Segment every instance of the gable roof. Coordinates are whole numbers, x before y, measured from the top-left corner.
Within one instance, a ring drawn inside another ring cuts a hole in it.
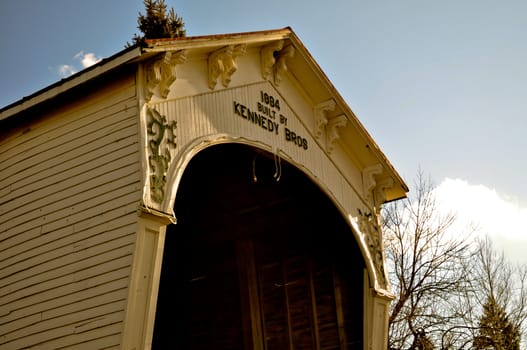
[[[383,167],[389,169],[390,175],[397,184],[387,193],[386,201],[394,200],[405,197],[409,189],[381,150],[310,54],[290,27],[281,29],[239,33],[163,39],[146,40],[146,47],[132,46],[86,69],[53,84],[5,107],[0,110],[0,126],[6,122],[13,123],[22,122],[27,111],[37,106],[58,98],[65,93],[76,89],[96,79],[109,74],[125,65],[147,60],[158,54],[169,51],[185,50],[194,55],[206,55],[215,50],[228,45],[244,44],[247,48],[256,47],[261,47],[274,41],[283,40],[294,47],[295,54],[287,68],[288,72],[305,86],[316,86],[321,88],[305,90],[310,100],[314,102],[333,100],[336,106],[333,115],[339,115],[344,114],[348,119],[353,135],[341,137],[341,142],[349,148],[356,147],[358,138],[362,141],[363,148],[357,154],[365,157],[361,163],[370,166],[377,163],[382,163]],[[374,169],[371,176],[378,174]]]

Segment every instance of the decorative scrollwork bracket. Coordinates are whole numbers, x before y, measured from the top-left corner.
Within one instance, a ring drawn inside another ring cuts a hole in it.
[[[176,135],[177,121],[167,122],[167,118],[154,109],[148,108],[147,113],[148,120],[147,125],[149,159],[150,178],[150,195],[152,200],[157,203],[161,203],[164,199],[165,195],[166,181],[166,177],[169,166],[172,159],[171,154],[171,149],[175,149],[177,145],[176,140]]]
[[[373,262],[377,279],[381,286],[385,288],[388,286],[388,282],[385,269],[384,246],[382,239],[382,235],[379,227],[378,216],[374,213],[366,213],[358,209],[358,222],[359,229],[363,235]]]

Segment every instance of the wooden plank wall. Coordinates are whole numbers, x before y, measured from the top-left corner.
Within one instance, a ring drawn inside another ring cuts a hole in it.
[[[132,74],[90,95],[81,97],[52,111],[24,129],[8,135],[0,131],[0,349],[114,349],[120,346],[129,277],[134,247],[138,204],[140,200],[140,167],[138,149],[138,112],[135,90],[135,80]]]

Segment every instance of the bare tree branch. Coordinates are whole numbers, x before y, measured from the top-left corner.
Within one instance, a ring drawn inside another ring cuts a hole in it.
[[[471,256],[469,232],[453,234],[449,231],[457,219],[454,213],[444,215],[440,210],[433,191],[432,182],[419,171],[415,183],[415,196],[408,199],[390,204],[383,211],[383,225],[387,255],[387,264],[390,270],[389,275],[396,298],[392,305],[389,320],[390,334],[389,345],[391,349],[402,349],[411,348],[418,343],[431,345],[440,342],[445,331],[452,327],[459,319],[459,309],[451,305],[453,297],[468,287],[467,261]],[[454,334],[447,339],[459,342],[458,337]]]

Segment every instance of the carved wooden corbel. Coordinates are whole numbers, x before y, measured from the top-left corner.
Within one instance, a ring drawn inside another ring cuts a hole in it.
[[[295,50],[292,45],[288,45],[280,51],[276,58],[276,62],[274,66],[274,81],[277,86],[281,83],[282,78],[283,74],[287,71],[287,60],[294,56]]]
[[[394,180],[390,177],[382,179],[382,180],[377,182],[377,185],[375,189],[374,198],[375,206],[376,210],[380,211],[381,207],[386,201],[386,190],[393,187],[394,185]]]
[[[236,58],[246,53],[246,44],[241,44],[239,45],[230,45],[222,48],[211,53],[208,59],[208,85],[211,90],[214,89],[219,79],[224,87],[228,87],[231,81],[231,77],[237,69]]]
[[[390,177],[381,178],[379,181],[377,177],[383,173],[383,166],[380,164],[376,164],[366,168],[362,170],[363,183],[364,195],[368,202],[373,205],[374,209],[378,214],[382,205],[386,200],[386,195],[385,191],[390,188],[394,186],[394,180]]]
[[[333,151],[335,143],[340,137],[338,129],[346,126],[348,121],[347,117],[344,115],[340,115],[333,118],[328,121],[327,126],[327,150],[330,154]]]
[[[270,78],[273,73],[273,67],[276,61],[275,52],[279,52],[283,48],[284,42],[283,40],[279,40],[267,45],[262,48],[260,53],[261,59],[261,63],[262,77],[267,80]]]
[[[335,108],[336,104],[333,99],[329,99],[329,100],[322,102],[318,104],[314,107],[315,129],[315,137],[319,139],[325,131],[326,125],[328,124],[328,120],[327,113],[333,111]]]
[[[146,81],[147,87],[146,98],[147,102],[154,95],[160,98],[166,98],[170,91],[170,86],[176,79],[176,65],[184,63],[186,60],[186,50],[174,51],[176,52],[169,51],[165,52],[162,57],[147,65],[146,72]]]
[[[362,171],[363,189],[365,198],[371,203],[373,196],[373,192],[377,184],[376,175],[380,175],[383,171],[383,166],[380,163],[373,165],[363,169]]]
[[[292,45],[284,46],[284,40],[280,40],[264,46],[261,50],[261,63],[262,77],[267,80],[272,76],[273,82],[275,85],[279,85],[282,79],[283,75],[287,70],[287,60],[293,57],[295,50]]]

